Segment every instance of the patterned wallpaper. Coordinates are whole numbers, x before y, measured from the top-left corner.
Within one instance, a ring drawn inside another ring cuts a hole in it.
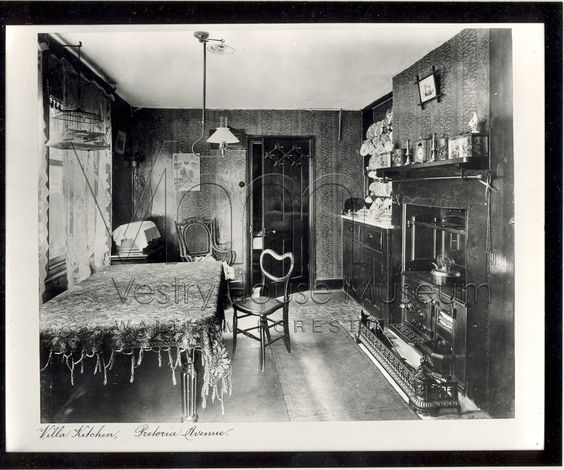
[[[239,110],[219,111],[207,111],[207,131],[217,125],[221,114],[227,115],[231,127],[245,131],[246,136],[314,136],[314,165],[315,181],[313,187],[314,197],[312,207],[315,222],[316,250],[316,279],[342,279],[342,246],[340,213],[345,198],[363,195],[362,159],[358,153],[361,136],[360,112],[342,111],[341,141],[339,138],[339,115],[338,111],[268,110]],[[140,215],[146,209],[150,215],[160,217],[161,230],[166,228],[169,259],[177,255],[177,247],[174,220],[194,215],[214,215],[218,220],[221,241],[229,241],[229,233],[233,233],[233,246],[237,253],[236,271],[243,272],[246,267],[247,248],[244,241],[246,226],[244,191],[239,186],[240,181],[246,182],[246,150],[233,149],[229,161],[203,157],[201,163],[202,182],[222,184],[226,189],[233,204],[232,228],[226,212],[227,194],[212,184],[203,186],[200,192],[184,196],[177,193],[170,178],[166,178],[166,192],[162,178],[151,202],[149,190],[141,197],[141,187],[137,186],[136,200],[140,200]],[[199,136],[201,115],[199,110],[140,110],[135,114],[134,135],[136,149],[144,152],[146,159],[142,165],[145,178],[155,189],[164,170],[172,167],[172,152],[189,152],[193,141]],[[157,160],[150,176],[151,165]]]
[[[418,140],[430,137],[433,132],[437,133],[437,137],[450,137],[464,133],[474,111],[477,112],[480,127],[482,131],[487,131],[489,126],[489,29],[466,29],[393,78],[394,145],[403,147],[409,138],[412,144]],[[423,110],[419,105],[418,88],[415,81],[418,74],[421,79],[430,73],[434,65],[440,81],[440,102],[435,100],[425,103]]]

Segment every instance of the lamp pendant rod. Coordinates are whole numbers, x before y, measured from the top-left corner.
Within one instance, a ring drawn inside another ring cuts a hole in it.
[[[204,136],[205,132],[205,120],[206,98],[206,58],[207,60],[206,51],[206,41],[201,41],[203,48],[203,99],[201,121],[201,133],[199,138],[192,143],[191,153],[195,154],[195,148],[196,144],[202,140]]]
[[[202,118],[202,138],[204,134],[205,119],[206,101],[206,81],[207,75],[206,71],[207,67],[207,55],[206,44],[204,41],[203,46],[203,95]]]

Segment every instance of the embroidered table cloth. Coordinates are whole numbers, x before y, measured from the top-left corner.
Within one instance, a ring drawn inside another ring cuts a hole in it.
[[[96,361],[94,372],[101,372],[106,380],[106,371],[112,368],[115,353],[131,355],[131,382],[134,378],[134,369],[141,364],[144,353],[151,351],[159,354],[159,365],[163,354],[172,370],[172,380],[176,384],[175,369],[181,365],[183,353],[189,361],[189,354],[195,349],[200,351],[203,371],[202,403],[205,408],[206,396],[221,399],[224,390],[230,391],[231,362],[223,340],[221,325],[223,318],[223,305],[226,287],[221,263],[188,263],[182,262],[117,265],[104,268],[76,286],[40,306],[40,337],[42,345],[50,352],[47,366],[53,357],[61,356],[68,366],[73,384],[75,366],[83,369],[85,357],[94,357]]]

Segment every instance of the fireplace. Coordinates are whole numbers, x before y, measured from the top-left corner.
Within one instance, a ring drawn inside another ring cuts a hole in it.
[[[400,313],[390,325],[390,329],[430,359],[430,368],[436,373],[455,380],[462,391],[466,388],[467,342],[466,262],[466,251],[468,240],[468,223],[467,210],[462,208],[430,206],[404,203],[402,218],[402,264]]]

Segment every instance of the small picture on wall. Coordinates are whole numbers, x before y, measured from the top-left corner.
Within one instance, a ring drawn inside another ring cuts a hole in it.
[[[118,131],[116,139],[115,150],[116,154],[123,155],[125,150],[126,134],[122,131]]]
[[[189,153],[173,153],[173,161],[174,183],[177,191],[200,191],[200,158],[197,154]]]
[[[435,72],[432,72],[431,74],[418,81],[418,87],[419,91],[420,103],[422,104],[433,99],[437,98],[437,86]]]

